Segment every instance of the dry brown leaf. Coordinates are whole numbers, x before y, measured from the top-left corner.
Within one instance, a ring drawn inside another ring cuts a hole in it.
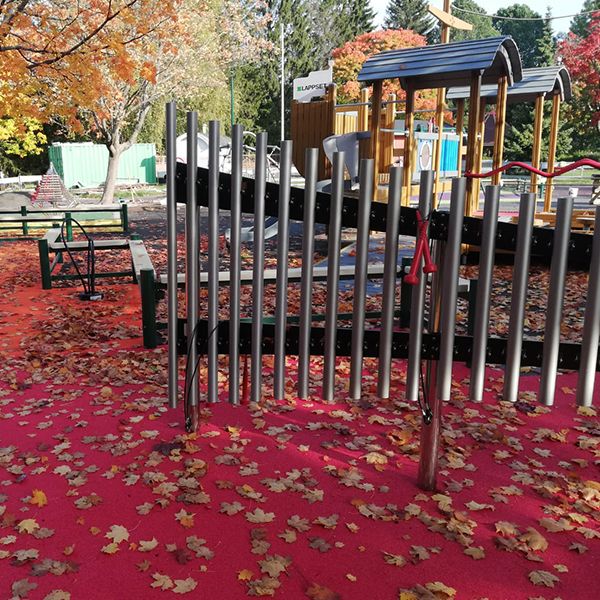
[[[248,569],[243,569],[238,572],[238,576],[237,577],[239,581],[248,581],[252,579],[254,575],[253,572]]]
[[[388,564],[395,566],[401,567],[406,565],[406,559],[401,555],[394,554],[386,552],[383,552],[384,561]]]
[[[483,548],[484,547],[479,546],[477,547],[471,547],[465,548],[463,552],[467,555],[476,560],[482,559],[485,558],[485,552]]]
[[[535,528],[529,527],[519,538],[519,540],[527,544],[527,545],[531,550],[540,551],[544,552],[548,547],[548,543],[545,537],[539,533]]]
[[[157,572],[152,575],[152,578],[155,580],[151,583],[151,587],[156,588],[163,590],[167,590],[173,588],[174,584],[170,577],[166,575]]]
[[[173,593],[182,594],[188,593],[194,590],[197,586],[197,581],[190,577],[185,578],[187,579],[175,579],[174,582],[175,586],[171,589]]]
[[[535,585],[544,586],[554,588],[554,583],[560,581],[558,577],[548,571],[540,570],[529,572],[529,578],[531,582]]]
[[[259,508],[256,508],[254,511],[245,513],[246,518],[249,522],[254,523],[265,523],[272,522],[275,517],[275,513],[270,512],[266,512]]]
[[[112,539],[115,544],[119,544],[120,542],[129,540],[129,532],[124,526],[120,525],[112,525],[109,531],[105,534],[105,538]]]

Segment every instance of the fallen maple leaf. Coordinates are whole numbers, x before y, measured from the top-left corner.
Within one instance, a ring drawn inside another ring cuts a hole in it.
[[[258,508],[253,511],[245,513],[246,518],[249,522],[254,523],[267,523],[272,521],[275,517],[275,513],[270,512],[266,512],[259,508]]]
[[[43,600],[70,600],[72,595],[68,592],[63,590],[54,590],[45,596]]]
[[[395,566],[401,567],[406,565],[406,560],[402,555],[398,555],[386,552],[383,552],[384,561],[389,564]]]
[[[539,550],[543,552],[548,548],[548,544],[547,539],[532,527],[528,527],[525,533],[522,534],[519,538],[519,540],[525,542],[531,550]]]
[[[174,584],[170,577],[166,575],[157,572],[152,575],[154,580],[151,584],[151,587],[158,588],[162,590],[166,590],[172,588]]]
[[[176,519],[183,527],[188,528],[193,527],[194,523],[194,519],[195,513],[189,513],[182,508],[179,512],[174,515]]]
[[[247,569],[242,570],[238,572],[238,577],[237,577],[239,581],[248,581],[252,579],[254,575],[255,574],[251,571]]]
[[[309,599],[314,600],[341,600],[341,596],[339,594],[324,586],[322,586],[316,583],[312,583],[306,591],[306,595]]]
[[[140,540],[139,544],[138,551],[143,552],[149,552],[155,549],[158,545],[158,541],[157,539],[153,537],[152,539],[148,541]]]
[[[463,552],[474,559],[477,560],[485,558],[485,552],[483,548],[483,547],[478,546],[480,547],[469,547],[464,549]]]
[[[183,580],[177,579],[173,581],[175,585],[172,590],[173,593],[183,594],[194,590],[197,586],[197,581],[190,577]]]
[[[11,589],[14,597],[19,598],[26,598],[29,592],[34,589],[38,587],[37,583],[31,582],[26,578],[21,580],[16,581],[12,584]]]
[[[105,538],[112,539],[115,544],[119,544],[120,542],[129,540],[129,532],[124,526],[120,525],[112,525],[109,531],[105,534]]]
[[[35,519],[24,519],[17,524],[17,528],[20,533],[28,533],[30,534],[40,527]]]
[[[48,504],[47,498],[46,494],[42,491],[37,489],[33,489],[31,498],[29,501],[30,504],[35,505],[39,507],[42,507]]]
[[[114,554],[119,551],[119,547],[117,543],[113,542],[112,542],[102,547],[101,550],[102,552],[110,555]]]
[[[554,587],[554,583],[560,581],[558,577],[548,571],[538,570],[529,573],[529,578],[531,582],[535,585],[541,585],[552,588]]]

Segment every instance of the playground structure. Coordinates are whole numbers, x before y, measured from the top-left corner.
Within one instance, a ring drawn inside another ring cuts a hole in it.
[[[482,135],[484,109],[491,104],[496,104],[497,133],[493,152],[502,156],[503,151],[506,116],[505,108],[507,104],[534,103],[534,116],[533,131],[534,141],[532,151],[531,162],[532,168],[539,169],[541,164],[542,140],[542,129],[544,113],[544,101],[549,99],[552,104],[551,123],[548,144],[547,171],[552,173],[555,168],[560,109],[563,102],[568,102],[572,96],[570,77],[565,66],[549,66],[551,67],[523,69],[523,79],[507,89],[505,100],[500,95],[506,91],[492,86],[482,86],[481,93],[480,126],[480,135]],[[465,87],[449,88],[446,98],[464,107],[464,102],[469,96],[469,90]],[[544,196],[544,213],[550,213],[553,185],[551,178],[545,185]],[[530,192],[538,193],[539,175],[533,170],[530,174]],[[482,161],[482,146],[479,145],[473,172],[481,173]],[[493,175],[495,183],[501,183],[501,173]],[[494,159],[494,165],[502,162]]]
[[[556,230],[532,227],[536,196],[530,192],[521,196],[519,224],[498,223],[499,184],[487,187],[483,220],[463,216],[467,197],[467,178],[454,178],[449,213],[432,211],[427,234],[433,242],[433,262],[443,267],[434,272],[430,287],[422,274],[413,290],[410,331],[394,330],[394,307],[398,235],[422,236],[427,227],[419,227],[419,215],[429,215],[435,175],[430,170],[421,173],[419,210],[402,205],[403,168],[391,169],[388,205],[373,201],[374,159],[362,160],[360,198],[343,196],[343,153],[334,154],[331,197],[317,195],[317,148],[306,151],[306,187],[292,194],[290,183],[291,142],[282,143],[282,175],[279,187],[267,189],[265,170],[266,135],[259,135],[254,185],[241,177],[241,126],[234,127],[232,175],[218,173],[219,124],[211,121],[209,134],[211,149],[208,171],[196,167],[192,149],[188,149],[189,162],[168,170],[168,281],[169,399],[174,407],[179,396],[178,351],[188,356],[184,404],[188,429],[197,428],[200,395],[197,366],[200,354],[208,354],[208,402],[217,402],[218,354],[229,355],[229,402],[239,404],[247,395],[240,391],[240,355],[251,355],[250,402],[260,402],[263,396],[262,355],[274,354],[273,399],[285,399],[286,355],[298,355],[298,397],[308,398],[308,368],[310,356],[324,356],[324,371],[321,398],[333,401],[336,356],[350,356],[349,397],[360,400],[363,357],[379,357],[378,388],[380,397],[389,398],[391,358],[408,358],[406,399],[420,401],[421,360],[427,360],[427,382],[423,389],[423,418],[420,486],[434,489],[442,405],[450,397],[453,360],[471,365],[471,400],[481,401],[487,363],[506,365],[503,399],[516,402],[521,366],[541,367],[540,401],[549,407],[553,402],[558,368],[580,370],[577,400],[580,405],[591,406],[594,395],[600,328],[600,235],[571,234],[572,197],[559,200]],[[489,301],[495,250],[507,250],[516,253],[508,339],[489,338]],[[456,336],[455,329],[459,261],[462,243],[481,247],[474,336]],[[560,343],[560,322],[567,267],[590,270],[583,344]],[[523,324],[530,256],[552,264],[544,341],[524,340]],[[371,231],[386,231],[381,327],[377,330],[365,329],[365,289],[367,277],[368,239]],[[356,265],[352,327],[339,327],[337,315],[340,231],[343,226],[357,228]],[[314,327],[311,316],[312,262],[314,222],[329,224],[329,249],[328,294],[324,327]],[[240,321],[240,236],[242,211],[254,213],[255,224],[252,323]],[[288,269],[286,262],[289,220],[303,220],[304,226],[299,325],[289,324],[287,311]],[[276,307],[274,325],[263,323],[264,270],[264,220],[266,215],[279,218]],[[231,266],[228,274],[230,318],[219,322],[218,210],[231,210]],[[177,201],[186,203],[186,319],[177,319],[177,275],[174,227]],[[208,206],[208,270],[207,319],[199,319],[198,205]],[[168,105],[168,148],[170,164],[175,167],[172,147],[176,108]],[[192,138],[198,117],[190,112],[187,124]]]

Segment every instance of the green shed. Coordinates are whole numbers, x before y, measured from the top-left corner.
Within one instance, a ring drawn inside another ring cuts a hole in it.
[[[104,145],[89,143],[56,143],[49,147],[49,159],[62,179],[67,188],[78,187],[97,187],[103,184],[106,178],[108,162],[108,149]],[[152,184],[156,183],[156,153],[155,144],[135,144],[122,154],[120,159],[117,183],[143,183]]]

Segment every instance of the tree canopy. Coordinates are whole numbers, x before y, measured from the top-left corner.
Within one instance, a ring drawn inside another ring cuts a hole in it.
[[[521,54],[522,63],[524,68],[547,66],[554,63],[554,45],[551,28],[548,20],[543,20],[540,14],[532,10],[526,4],[515,4],[508,7],[499,9],[493,19],[493,26],[503,35],[509,35],[514,38]]]
[[[458,41],[472,39],[479,39],[498,36],[501,33],[492,25],[492,17],[486,13],[485,9],[483,8],[473,0],[455,0],[452,5],[453,13],[459,18],[473,25],[473,29],[470,31],[455,29],[450,29],[450,37],[451,41]],[[463,12],[462,9],[470,12]]]
[[[600,0],[585,0],[581,8],[581,12],[578,16],[574,17],[570,25],[570,32],[580,37],[585,37],[587,34],[587,30],[589,25],[592,20],[592,11],[600,11]]]
[[[432,33],[435,27],[435,22],[428,10],[428,3],[424,0],[390,0],[387,6],[386,12],[385,27],[389,29],[402,29],[411,30],[419,34],[426,36]]]

